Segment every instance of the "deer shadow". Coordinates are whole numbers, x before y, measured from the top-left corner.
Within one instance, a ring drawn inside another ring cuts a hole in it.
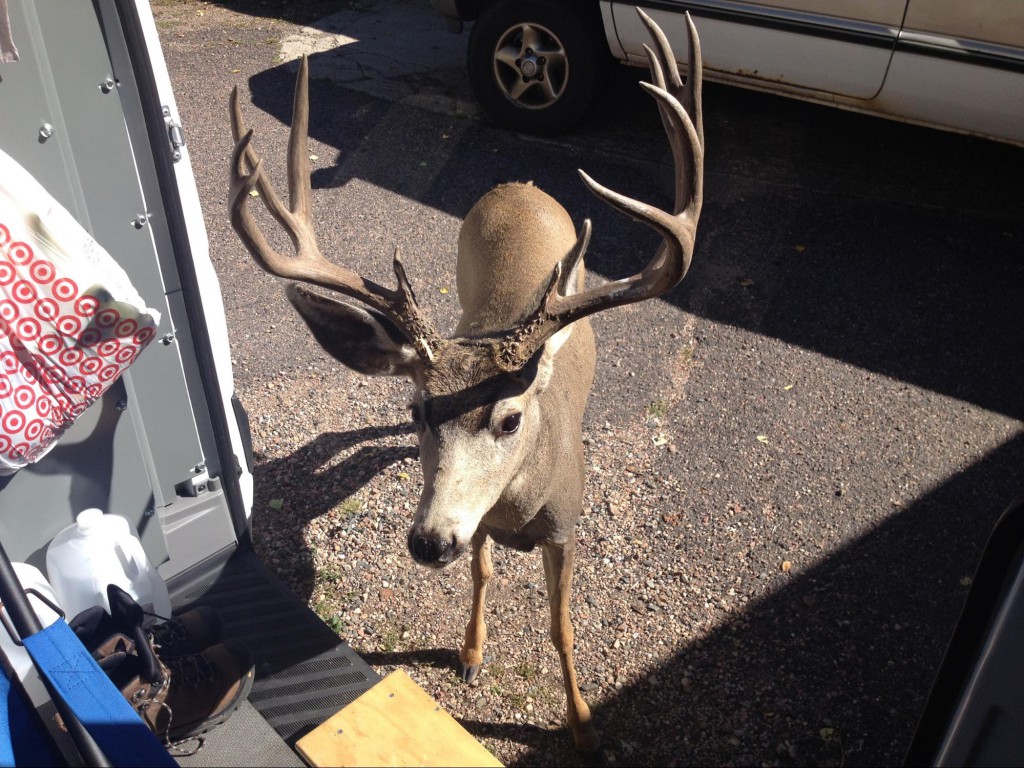
[[[257,455],[254,471],[254,510],[258,510],[260,520],[270,520],[275,534],[270,540],[254,535],[255,548],[301,598],[308,601],[313,589],[316,571],[312,552],[303,540],[304,525],[313,519],[330,513],[388,467],[405,459],[418,457],[418,450],[412,446],[381,446],[371,444],[384,438],[412,433],[412,424],[372,426],[344,432],[324,432],[291,454],[270,461]],[[285,563],[273,554],[279,550],[292,554]],[[334,462],[336,456],[354,447],[354,451],[340,461]]]

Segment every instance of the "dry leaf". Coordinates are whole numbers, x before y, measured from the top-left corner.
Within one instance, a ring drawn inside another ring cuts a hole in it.
[[[447,294],[450,290],[446,287],[441,287],[438,291],[442,294]]]
[[[397,474],[398,478],[403,480],[407,480],[409,479],[409,475],[405,472],[401,472]]]
[[[791,390],[794,386],[794,384],[789,384],[783,387],[784,391],[786,391]]]
[[[655,446],[662,446],[666,445],[669,441],[668,437],[663,434],[659,433],[653,437],[653,442]]]
[[[259,197],[259,193],[257,189],[253,189],[249,191],[249,196],[255,197]]]
[[[739,281],[740,286],[747,287],[751,286],[755,283],[752,279],[744,278]]]
[[[757,435],[756,438],[758,441],[767,444],[768,442],[768,437],[765,435]]]
[[[792,565],[791,561],[786,560],[782,562],[781,566],[781,570],[785,573],[791,572]]]
[[[803,245],[795,245],[794,247],[797,252],[804,252],[805,250],[805,246]]]

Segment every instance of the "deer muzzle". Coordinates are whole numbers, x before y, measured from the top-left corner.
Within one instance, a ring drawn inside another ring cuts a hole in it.
[[[408,535],[408,548],[414,560],[418,563],[429,567],[442,568],[457,559],[466,547],[454,536],[448,537],[426,532],[421,528],[413,525]]]

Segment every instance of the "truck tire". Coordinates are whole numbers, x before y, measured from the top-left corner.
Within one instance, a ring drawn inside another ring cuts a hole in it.
[[[467,60],[469,80],[480,105],[498,124],[515,131],[541,135],[553,135],[567,131],[582,119],[593,101],[610,59],[595,4],[577,3],[500,0],[487,6],[473,25],[469,38]]]

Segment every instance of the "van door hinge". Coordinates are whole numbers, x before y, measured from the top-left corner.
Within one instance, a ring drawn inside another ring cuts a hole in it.
[[[169,106],[163,106],[162,111],[167,129],[168,135],[173,161],[178,162],[182,156],[181,149],[185,144],[185,139],[183,129],[180,123],[171,114]]]

